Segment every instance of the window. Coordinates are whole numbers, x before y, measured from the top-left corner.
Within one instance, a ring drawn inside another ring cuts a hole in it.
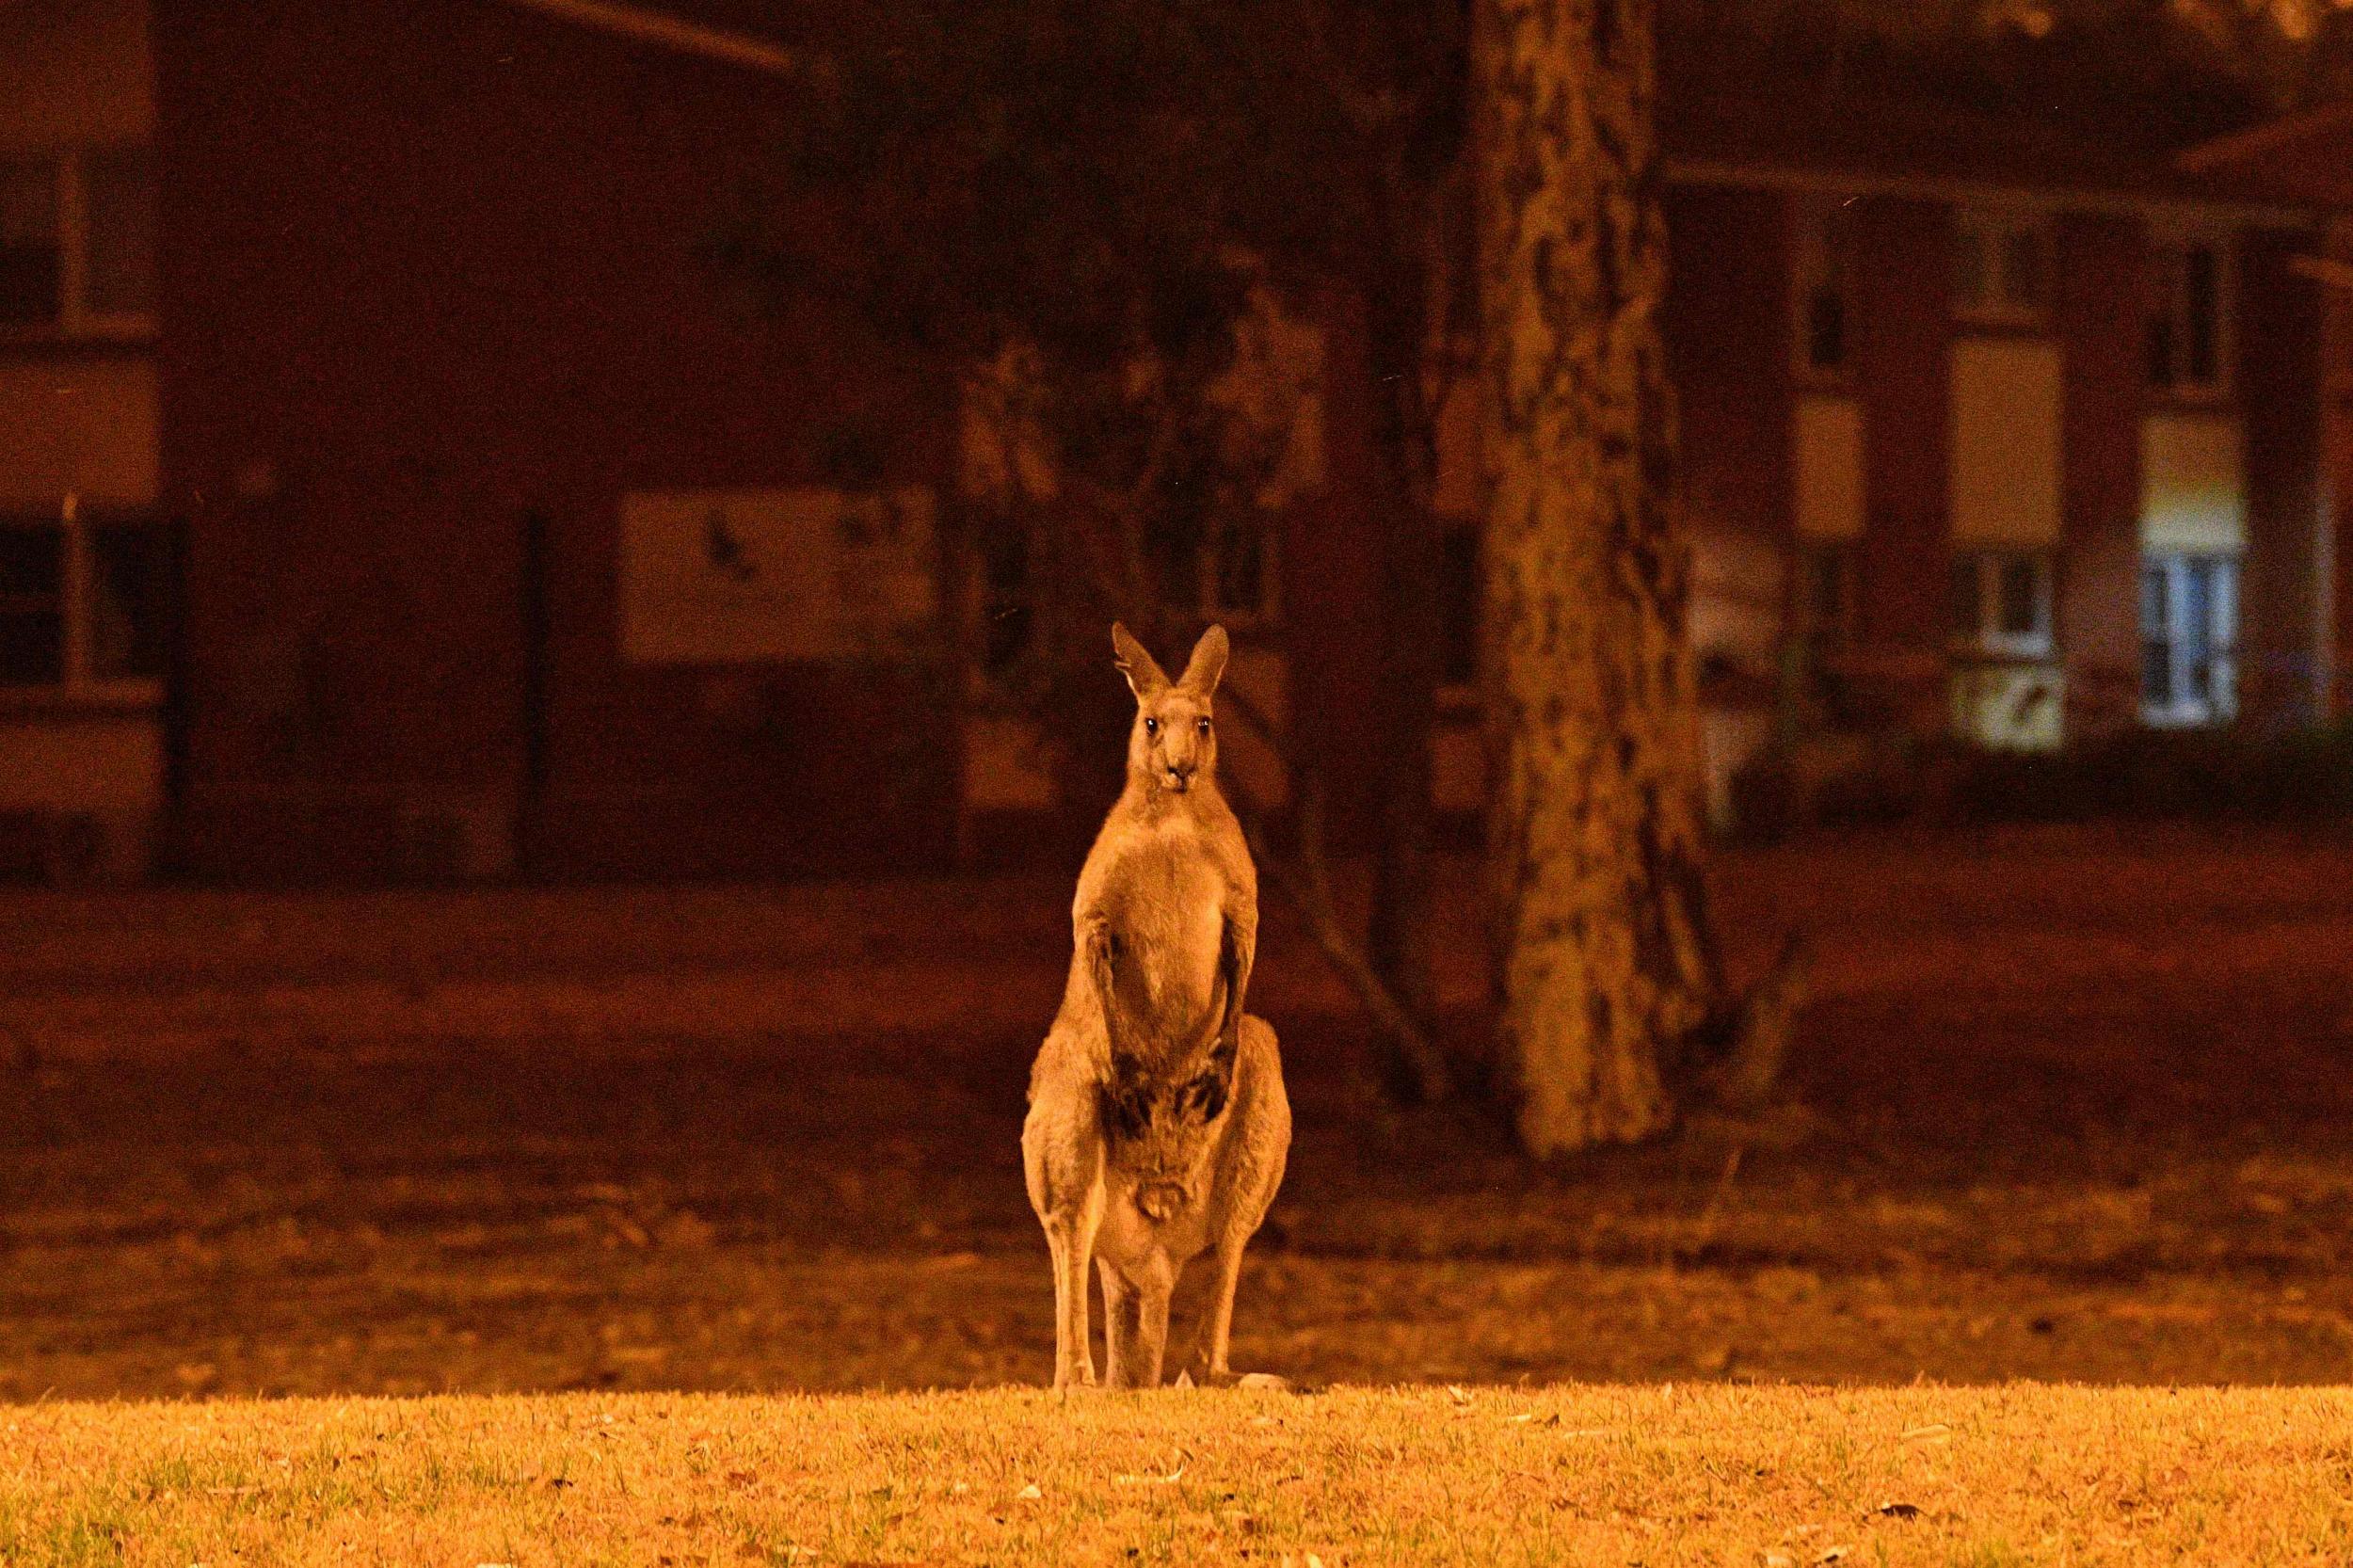
[[[151,154],[143,148],[92,150],[44,158],[0,161],[0,330],[116,334],[149,330],[155,307],[156,260],[153,179]]]
[[[0,684],[22,687],[60,685],[65,674],[63,535],[51,527],[0,526]]]
[[[56,163],[45,160],[0,162],[0,326],[53,325],[62,318],[62,246]]]
[[[1203,566],[1208,587],[1204,612],[1225,618],[1257,619],[1268,614],[1271,597],[1268,520],[1265,513],[1253,505],[1224,508],[1211,526],[1212,540]]]
[[[2142,698],[2144,718],[2152,724],[2180,726],[2208,724],[2228,720],[2235,709],[2236,559],[2225,554],[2162,553],[2145,558],[2142,576]]]
[[[149,521],[126,519],[88,520],[71,514],[59,520],[0,520],[0,688],[151,699],[165,670],[173,569],[168,533]]]
[[[1013,667],[1030,648],[1035,617],[1030,599],[1029,541],[1016,527],[989,530],[983,537],[979,551],[981,627],[979,654],[982,669],[990,676],[1000,676]]]
[[[1811,544],[1801,548],[1798,563],[1798,600],[1796,609],[1801,637],[1808,651],[1817,658],[1849,645],[1855,636],[1858,601],[1854,551],[1845,544]]]
[[[1951,570],[1955,647],[1967,651],[2000,656],[2043,658],[2052,653],[2052,568],[2048,555],[2016,552],[1983,552],[1956,554]]]
[[[1959,215],[1954,240],[1953,304],[1956,314],[1965,320],[1994,324],[2027,324],[2039,321],[2049,309],[2052,270],[2048,229],[2040,215],[1972,208]]]
[[[1154,518],[1144,544],[1159,574],[1162,602],[1173,611],[1190,610],[1232,623],[1246,624],[1267,620],[1273,615],[1273,567],[1271,519],[1263,508],[1239,503],[1190,508],[1171,506]]]
[[[1479,673],[1479,616],[1481,594],[1479,534],[1475,525],[1448,524],[1441,541],[1440,628],[1441,632],[1440,684],[1446,688],[1469,689],[1477,685]]]
[[[1796,307],[1795,333],[1800,374],[1810,380],[1835,380],[1848,371],[1853,350],[1853,319],[1850,268],[1853,242],[1851,210],[1847,202],[1833,199],[1803,201],[1797,209],[1793,264]]]
[[[2213,395],[2221,392],[2226,382],[2225,362],[2226,295],[2223,250],[2209,240],[2153,247],[2149,263],[2148,365],[2151,386],[2162,392],[2184,396]]]

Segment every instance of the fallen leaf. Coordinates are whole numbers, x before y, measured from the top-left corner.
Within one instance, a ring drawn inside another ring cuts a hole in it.
[[[1835,1562],[1849,1556],[1850,1548],[1843,1544],[1827,1547],[1815,1560],[1817,1566]]]
[[[1901,1441],[1940,1442],[1947,1440],[1950,1431],[1949,1425],[1942,1423],[1932,1423],[1905,1430],[1901,1434]]]
[[[1035,1482],[1026,1485],[1016,1496],[1019,1500],[1041,1500],[1043,1496],[1042,1489]]]
[[[1795,1568],[1796,1560],[1792,1554],[1780,1550],[1768,1550],[1764,1555],[1765,1568]]]
[[[1917,1505],[1902,1501],[1888,1501],[1881,1504],[1873,1512],[1880,1515],[1908,1520],[1918,1517],[1921,1511]]]
[[[1472,1402],[1469,1395],[1459,1385],[1449,1384],[1446,1386],[1446,1391],[1458,1405],[1467,1405]]]

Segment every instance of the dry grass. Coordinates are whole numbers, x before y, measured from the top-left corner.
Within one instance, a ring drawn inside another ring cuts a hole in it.
[[[1694,1386],[1096,1396],[1063,1406],[1037,1391],[787,1399],[670,1395],[40,1406],[0,1417],[0,1558],[10,1563],[690,1563],[1249,1562],[1645,1564],[2344,1562],[2353,1551],[2353,1391],[2048,1387],[1823,1389]]]

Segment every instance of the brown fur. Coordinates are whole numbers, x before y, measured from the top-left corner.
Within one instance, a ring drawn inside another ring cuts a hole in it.
[[[1215,1251],[1217,1287],[1189,1368],[1198,1381],[1231,1381],[1227,1361],[1233,1299],[1243,1248],[1261,1222],[1284,1174],[1291,1127],[1273,1030],[1243,1010],[1258,923],[1256,873],[1240,825],[1216,785],[1216,737],[1211,702],[1228,650],[1223,628],[1211,627],[1176,683],[1120,626],[1113,643],[1139,706],[1129,743],[1128,781],[1081,869],[1073,907],[1074,954],[1062,1005],[1033,1066],[1023,1142],[1028,1190],[1053,1255],[1057,1308],[1056,1387],[1091,1385],[1096,1380],[1089,1337],[1087,1273],[1097,1267],[1106,1307],[1107,1382],[1115,1386],[1157,1386],[1161,1375],[1170,1296],[1183,1266],[1206,1249]]]

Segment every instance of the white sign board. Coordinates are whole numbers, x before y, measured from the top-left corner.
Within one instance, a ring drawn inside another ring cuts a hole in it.
[[[619,503],[621,652],[627,662],[655,664],[835,661],[891,656],[936,615],[933,499],[929,490],[913,488],[856,493],[809,488],[632,493]]]

